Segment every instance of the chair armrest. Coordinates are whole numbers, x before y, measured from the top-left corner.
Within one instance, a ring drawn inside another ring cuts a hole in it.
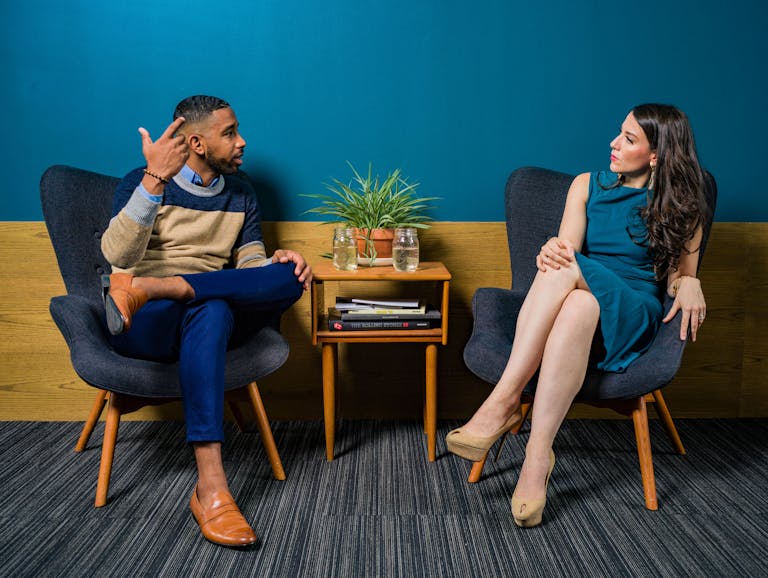
[[[103,309],[90,300],[78,295],[65,295],[52,298],[49,307],[50,314],[71,350],[76,343],[84,341],[109,347],[107,343],[103,318]]]
[[[479,288],[475,293],[472,300],[473,324],[473,333],[487,331],[504,336],[510,344],[514,338],[516,323],[522,304],[525,298],[525,292],[496,288]]]
[[[680,367],[684,349],[688,340],[680,340],[680,330],[682,319],[682,312],[678,311],[674,318],[666,323],[662,323],[649,349],[629,366],[627,373],[631,371],[633,379],[637,379],[640,374],[646,375],[648,384],[646,393],[664,386],[672,380]],[[666,294],[663,306],[664,316],[668,313],[674,301]]]
[[[472,334],[464,350],[464,360],[469,370],[488,383],[496,383],[506,365],[514,338],[517,318],[526,294],[520,291],[495,288],[480,288],[474,294],[472,304],[474,322]]]
[[[576,398],[580,400],[609,399],[629,399],[644,395],[667,385],[675,376],[681,364],[684,349],[687,341],[681,340],[679,336],[682,313],[678,312],[672,320],[662,324],[648,350],[629,365],[624,373],[612,373],[589,370],[584,386]],[[664,316],[668,312],[674,300],[665,295],[663,306]]]

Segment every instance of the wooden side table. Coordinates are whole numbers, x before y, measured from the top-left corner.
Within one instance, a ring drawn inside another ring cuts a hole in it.
[[[326,454],[329,461],[334,460],[336,394],[335,389],[339,343],[426,343],[426,371],[425,384],[424,429],[427,435],[428,459],[435,461],[437,412],[437,344],[446,345],[448,333],[449,283],[451,274],[441,262],[421,262],[416,272],[399,272],[390,267],[361,267],[354,271],[340,271],[335,269],[329,260],[313,265],[313,280],[311,286],[312,344],[322,344],[322,373]],[[327,323],[324,294],[326,281],[386,282],[426,282],[433,281],[439,284],[439,307],[441,311],[441,327],[419,330],[389,330],[331,331],[321,324]]]

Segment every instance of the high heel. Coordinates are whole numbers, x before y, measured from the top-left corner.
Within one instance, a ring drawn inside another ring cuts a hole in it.
[[[555,465],[555,453],[550,449],[550,463],[545,482],[545,493],[544,498],[537,499],[521,500],[513,493],[511,500],[511,507],[514,520],[517,526],[527,528],[536,526],[540,524],[542,520],[542,516],[546,503],[546,494],[550,477]]]
[[[130,329],[133,315],[148,301],[148,295],[144,290],[132,286],[133,275],[125,273],[114,273],[110,275],[102,275],[102,288],[104,299],[108,329],[113,336],[126,332]]]
[[[507,433],[517,425],[522,419],[522,412],[519,406],[506,422],[497,430],[488,437],[474,435],[466,432],[460,428],[453,430],[446,435],[446,442],[448,451],[468,460],[475,462],[482,460],[486,455],[493,444],[503,435]]]

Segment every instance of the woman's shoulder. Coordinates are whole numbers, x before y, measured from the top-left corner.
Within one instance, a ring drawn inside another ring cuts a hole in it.
[[[619,175],[610,171],[603,170],[580,173],[576,176],[573,182],[582,185],[587,184],[590,188],[594,186],[611,187],[619,180]]]
[[[568,196],[572,203],[577,198],[586,203],[589,196],[591,177],[591,173],[581,173],[574,178],[569,188]]]

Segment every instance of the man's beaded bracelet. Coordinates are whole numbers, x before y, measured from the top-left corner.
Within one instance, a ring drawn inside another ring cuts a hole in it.
[[[151,172],[144,168],[143,172],[147,175],[156,179],[159,181],[164,184],[168,184],[169,180],[157,174]]]

